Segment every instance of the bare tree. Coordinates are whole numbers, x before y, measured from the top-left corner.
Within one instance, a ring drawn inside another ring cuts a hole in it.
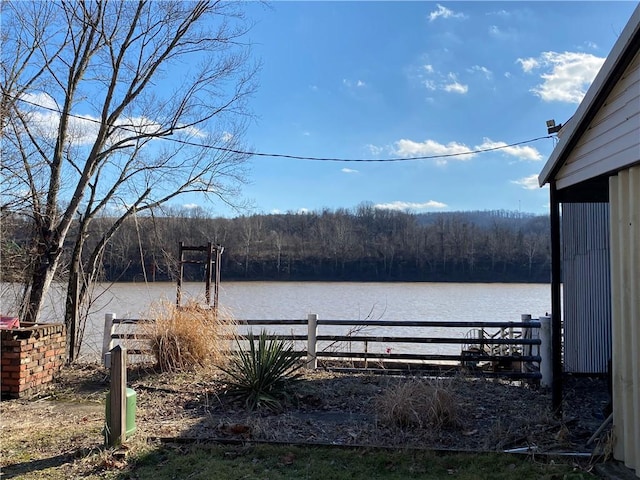
[[[68,328],[68,353],[73,360],[78,308],[97,274],[106,245],[125,220],[149,211],[185,193],[198,192],[234,205],[236,192],[244,179],[245,154],[241,153],[241,138],[247,123],[246,99],[254,89],[255,67],[250,63],[248,47],[240,42],[247,29],[240,2],[210,1],[108,1],[89,0],[57,2],[2,2],[2,97],[0,108],[3,156],[12,160],[2,163],[2,175],[8,180],[2,194],[2,205],[19,205],[31,215],[35,227],[33,268],[26,280],[26,292],[21,319],[35,322],[41,310],[43,299],[60,266],[65,248],[69,248],[69,285],[65,320]],[[113,221],[89,253],[83,250],[94,218],[108,211]]]

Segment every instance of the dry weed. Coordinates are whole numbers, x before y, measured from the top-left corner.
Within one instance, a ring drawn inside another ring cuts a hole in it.
[[[454,395],[442,380],[415,379],[408,379],[389,387],[375,400],[375,408],[380,422],[385,425],[403,428],[421,428],[440,429],[444,427],[458,426],[460,423],[458,407],[458,403]]]
[[[151,348],[161,370],[165,372],[189,371],[200,368],[209,368],[223,364],[230,349],[230,342],[235,332],[233,319],[230,315],[208,308],[202,307],[194,300],[190,300],[187,304],[180,307],[166,301],[160,303],[152,312],[152,317],[155,321],[146,325],[146,332],[150,337]]]

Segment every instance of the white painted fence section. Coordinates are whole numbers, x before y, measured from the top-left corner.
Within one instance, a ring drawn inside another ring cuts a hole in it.
[[[390,362],[454,362],[468,366],[483,362],[491,362],[495,367],[505,362],[520,365],[519,372],[513,369],[512,374],[521,378],[543,378],[542,386],[552,386],[551,330],[549,317],[541,317],[540,322],[529,315],[522,315],[520,322],[480,322],[351,320],[319,320],[317,314],[308,314],[306,319],[284,320],[239,320],[238,324],[244,326],[273,326],[298,325],[307,328],[306,335],[289,335],[275,334],[271,336],[303,343],[307,346],[305,368],[312,369],[318,368],[318,358],[329,360],[346,360],[362,363],[366,366],[376,362],[380,365]],[[143,333],[136,333],[135,329],[143,322],[147,323],[152,320],[120,319],[113,312],[105,315],[103,347],[102,355],[107,368],[110,364],[109,352],[119,339],[120,344],[127,339],[144,343],[149,337]],[[389,331],[407,332],[406,327],[428,328],[433,327],[451,327],[456,331],[462,328],[475,328],[479,334],[473,343],[481,349],[473,351],[468,350],[470,339],[461,337],[431,337],[422,333],[416,336],[370,336],[358,334],[357,327],[384,327]],[[460,345],[461,351],[460,355],[413,353],[394,353],[389,346],[384,354],[370,348],[372,344],[385,345],[394,343],[424,347],[428,345]],[[318,326],[332,329],[356,326],[356,333],[345,335],[318,335]],[[129,354],[149,356],[149,350],[140,349],[139,343],[137,347],[130,345]],[[327,345],[347,345],[346,351],[335,350],[325,351]],[[531,363],[540,365],[540,372],[530,370]],[[129,330],[124,334],[120,326],[128,326]],[[355,351],[358,345],[363,346],[363,351]],[[318,351],[319,345],[325,345],[325,349]],[[492,329],[499,329],[494,333],[487,333]],[[539,330],[540,335],[531,335]],[[541,328],[542,321],[546,322]],[[504,373],[503,367],[499,368]]]

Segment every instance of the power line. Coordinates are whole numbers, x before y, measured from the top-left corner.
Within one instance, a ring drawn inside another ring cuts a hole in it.
[[[348,159],[342,158],[304,156],[287,154],[260,152],[254,152],[198,143],[180,139],[162,136],[156,137],[160,139],[186,145],[228,153],[261,157],[280,158],[313,161],[342,162],[398,162],[422,160],[440,159],[479,154],[519,146],[536,142],[540,140],[554,138],[554,135],[546,135],[518,142],[491,147],[483,148],[456,153],[421,156],[390,158]],[[56,109],[21,98],[13,97],[13,98],[36,107],[60,114]],[[101,124],[101,121],[69,113],[70,117],[99,124]],[[140,133],[132,129],[124,126],[116,126],[123,130],[135,133]]]

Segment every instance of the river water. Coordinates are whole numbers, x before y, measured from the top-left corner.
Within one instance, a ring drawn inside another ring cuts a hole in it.
[[[222,310],[236,319],[304,319],[310,313],[316,313],[320,319],[359,320],[468,321],[519,321],[522,314],[531,314],[534,319],[550,311],[550,286],[545,284],[523,284],[423,283],[285,282],[222,282],[219,291],[219,303]],[[106,313],[113,313],[120,318],[151,318],[160,301],[176,302],[176,285],[172,283],[118,283],[111,285],[99,285],[95,291],[80,357],[86,361],[98,361],[102,344],[104,317]],[[409,332],[392,331],[383,327],[369,327],[361,334],[374,335],[396,335],[417,336],[422,333],[433,336],[446,336],[463,335],[468,329],[443,333],[428,329],[424,332],[414,329]],[[64,302],[60,291],[54,288],[49,296],[42,321],[61,321]],[[16,285],[2,284],[0,291],[0,311],[2,315],[15,314]],[[183,286],[183,299],[204,300],[204,283],[188,283]],[[430,353],[448,353],[460,347],[443,345],[430,346]],[[322,334],[342,334],[324,329]],[[291,326],[285,330],[291,332]]]

